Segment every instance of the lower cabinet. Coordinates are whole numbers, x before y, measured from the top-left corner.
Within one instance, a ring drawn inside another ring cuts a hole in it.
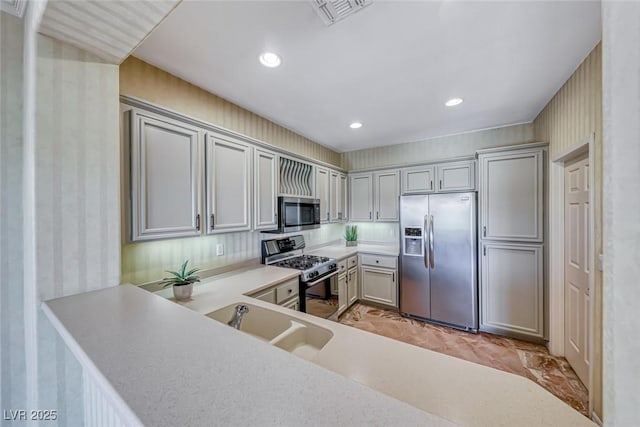
[[[481,302],[480,329],[485,331],[510,335],[522,335],[534,338],[544,338],[543,265],[543,246],[534,244],[510,244],[494,242],[482,242],[481,253]]]
[[[361,255],[361,293],[360,297],[362,300],[385,305],[397,308],[398,304],[397,261],[397,257],[381,256]]]
[[[340,274],[338,277],[338,315],[345,311],[348,307],[347,298],[347,274]]]
[[[271,287],[267,289],[264,289],[249,296],[260,300],[274,304],[275,304],[298,311],[299,311],[299,285],[298,278],[294,278]]]
[[[349,270],[347,274],[347,293],[346,291],[347,297],[347,307],[349,307],[358,301],[358,271],[357,266]]]

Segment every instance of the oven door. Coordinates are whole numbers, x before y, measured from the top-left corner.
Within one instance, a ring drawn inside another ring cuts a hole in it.
[[[309,314],[326,319],[335,318],[339,307],[338,288],[337,284],[338,270],[315,281],[303,283],[304,292],[300,292],[301,304],[301,310]]]
[[[279,228],[282,232],[292,232],[318,228],[320,227],[320,204],[318,199],[310,199],[283,197],[279,197],[278,209],[280,221]]]

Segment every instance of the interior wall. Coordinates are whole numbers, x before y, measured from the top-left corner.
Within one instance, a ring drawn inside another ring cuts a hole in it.
[[[598,265],[597,258],[602,251],[602,51],[601,44],[598,44],[540,113],[534,121],[535,139],[541,141],[549,142],[550,160],[574,145],[594,135],[594,174],[594,208],[593,229],[595,245],[594,265]],[[594,271],[595,280],[594,299],[594,326],[593,395],[594,411],[601,417],[602,411],[602,272]],[[563,236],[556,235],[552,232],[556,228],[555,221],[564,221],[564,218],[550,218],[550,239],[563,239]],[[551,283],[550,288],[564,289],[564,283]],[[550,254],[555,259],[563,259],[564,254]],[[549,188],[556,188],[552,181]],[[551,197],[550,203],[554,203],[554,197]]]
[[[0,324],[0,406],[3,410],[25,408],[26,404],[23,280],[22,187],[22,160],[23,138],[22,126],[23,56],[23,20],[0,11],[0,62],[2,69],[0,77]]]
[[[135,57],[131,56],[120,65],[120,94],[136,97],[181,113],[228,129],[276,146],[290,152],[340,167],[340,154],[289,130],[181,79]]]
[[[475,155],[476,150],[487,148],[531,142],[535,141],[532,123],[515,125],[433,138],[420,141],[354,151],[342,153],[342,167],[350,171],[354,170],[393,166],[398,166],[415,163],[437,161],[456,157],[471,156]]]
[[[640,419],[640,341],[638,333],[638,307],[640,303],[640,220],[640,193],[637,188],[640,181],[640,35],[640,2],[602,1],[603,29],[602,55],[603,59],[603,125],[604,228],[603,337],[604,426],[636,426]]]

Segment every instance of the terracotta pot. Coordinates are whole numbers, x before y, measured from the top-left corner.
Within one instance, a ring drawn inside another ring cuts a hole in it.
[[[357,241],[346,241],[346,246],[349,247],[357,246]]]
[[[192,294],[193,288],[193,283],[186,285],[178,285],[180,286],[174,285],[173,288],[173,293],[176,300],[186,300],[190,298]]]

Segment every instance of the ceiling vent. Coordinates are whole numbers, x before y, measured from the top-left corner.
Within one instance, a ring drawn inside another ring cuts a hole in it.
[[[312,0],[312,5],[323,21],[325,25],[329,26],[339,21],[371,4],[373,0]]]

